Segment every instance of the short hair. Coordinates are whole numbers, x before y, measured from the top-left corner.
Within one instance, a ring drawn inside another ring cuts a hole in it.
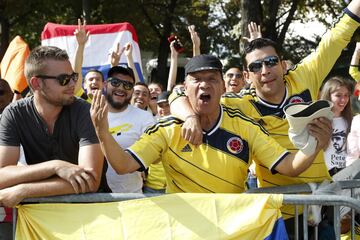
[[[130,67],[124,66],[112,66],[108,72],[107,77],[109,78],[114,76],[112,75],[119,73],[117,74],[122,74],[128,76],[130,76],[133,80],[134,84],[135,82],[135,76],[133,71]]]
[[[104,77],[103,73],[100,71],[96,69],[92,69],[88,70],[85,74],[84,79],[86,79],[87,74],[93,72],[98,73],[101,77],[103,82],[105,80]]]
[[[281,52],[279,47],[277,43],[274,41],[270,39],[266,38],[258,38],[253,40],[245,47],[243,57],[243,62],[244,68],[242,69],[247,69],[247,65],[246,58],[247,54],[248,54],[252,52],[257,49],[260,49],[265,47],[269,47],[269,46],[274,48],[276,53],[280,58],[281,56]]]
[[[158,82],[152,82],[147,85],[150,86],[151,84],[158,85],[158,86],[161,90],[162,92],[164,88],[162,84]]]
[[[69,59],[68,55],[66,51],[54,46],[38,46],[31,51],[30,54],[26,60],[24,70],[26,79],[29,86],[31,86],[29,82],[32,76],[33,77],[34,76],[43,74],[43,72],[46,66],[46,60],[68,61]]]

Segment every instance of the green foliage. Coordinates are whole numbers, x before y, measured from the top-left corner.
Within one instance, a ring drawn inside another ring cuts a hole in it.
[[[240,7],[242,0],[177,0],[174,12],[169,18],[169,6],[172,0],[88,0],[90,11],[90,24],[112,23],[128,21],[136,28],[141,49],[157,53],[161,48],[168,47],[160,45],[161,41],[171,33],[178,35],[186,49],[185,55],[190,57],[192,53],[192,44],[187,29],[188,25],[194,24],[201,38],[201,52],[206,53],[214,53],[223,59],[227,59],[230,65],[240,65],[239,41],[242,34],[239,25],[241,18]],[[10,25],[9,40],[20,34],[29,44],[31,48],[40,44],[40,34],[46,22],[53,22],[65,24],[76,24],[82,12],[82,1],[76,1],[64,0],[60,1],[38,0],[29,1],[21,0],[1,0],[0,5],[0,18],[8,21]],[[290,9],[293,4],[297,4],[296,13],[289,17],[292,21],[296,20],[306,23],[316,19],[329,27],[333,19],[338,16],[346,4],[344,0],[337,1],[321,0],[317,1],[305,0],[275,0],[273,1],[261,1],[261,7],[263,28],[265,32],[279,34],[283,28]],[[298,35],[288,32],[284,41],[285,57],[297,62],[311,51],[317,44],[320,39],[310,40]],[[171,29],[167,33],[165,21],[170,21]],[[268,22],[275,19],[277,24],[273,25]],[[314,17],[309,18],[309,12],[313,12]]]

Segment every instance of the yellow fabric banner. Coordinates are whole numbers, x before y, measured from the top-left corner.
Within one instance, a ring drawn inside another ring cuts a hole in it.
[[[285,236],[283,224],[277,224],[282,221],[280,209],[283,197],[282,195],[255,194],[201,194],[181,193],[179,194],[169,194],[156,197],[119,202],[80,204],[27,204],[18,206],[18,221],[16,229],[16,239],[20,240],[25,239],[74,239],[79,240],[84,239],[89,240],[94,239],[132,239],[136,240],[143,239],[169,239],[173,240],[180,239],[272,239],[279,239],[279,236]]]

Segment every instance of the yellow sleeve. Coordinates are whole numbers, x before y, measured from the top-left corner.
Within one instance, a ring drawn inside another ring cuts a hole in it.
[[[264,132],[260,127],[254,125],[249,127],[254,129],[249,131],[250,135],[250,139],[252,148],[252,158],[255,162],[264,166],[271,170],[276,163],[280,161],[288,155],[289,151],[283,147],[271,137]]]
[[[75,93],[75,96],[80,97],[85,93],[83,89],[84,88],[80,88],[78,92]]]
[[[360,76],[359,67],[351,66],[350,65],[349,72],[349,73],[354,80],[358,82],[360,80]]]
[[[131,153],[135,160],[142,164],[146,169],[151,164],[161,159],[163,153],[168,147],[168,146],[165,134],[165,130],[159,125],[161,124],[157,124],[147,129],[145,133],[140,137],[140,139],[127,149]]]
[[[359,23],[348,15],[350,13],[344,13],[340,19],[331,30],[326,33],[322,38],[316,50],[302,61],[302,62],[298,64],[294,70],[289,72],[294,78],[304,82],[308,86],[313,86],[312,89],[319,89],[323,81],[330,71],[343,50],[347,45],[350,41],[355,31],[358,27]]]

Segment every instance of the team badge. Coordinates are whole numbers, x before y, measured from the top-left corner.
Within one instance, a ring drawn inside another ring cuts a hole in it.
[[[243,141],[238,137],[231,137],[227,142],[227,148],[231,153],[236,154],[240,153],[243,149]]]
[[[293,96],[289,101],[289,103],[300,103],[305,101],[299,96]]]

